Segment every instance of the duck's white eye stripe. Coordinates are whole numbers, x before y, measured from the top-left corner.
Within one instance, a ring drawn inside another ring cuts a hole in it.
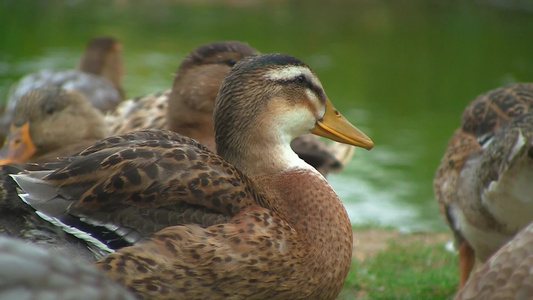
[[[299,76],[303,75],[307,78],[312,80],[313,85],[317,86],[321,86],[317,78],[311,72],[307,67],[301,66],[290,66],[280,69],[276,69],[268,71],[264,76],[267,79],[275,81],[289,81],[293,80]]]
[[[307,89],[305,90],[308,97],[313,103],[316,107],[319,107],[320,102],[318,98],[315,93],[311,90],[309,89]]]

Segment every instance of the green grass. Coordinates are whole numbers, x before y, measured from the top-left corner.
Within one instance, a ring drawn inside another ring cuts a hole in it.
[[[410,244],[400,243],[393,241],[389,241],[389,247],[379,252],[375,256],[360,262],[354,259],[342,292],[337,299],[430,299],[434,300],[443,299],[452,299],[456,289],[458,272],[457,263],[457,256],[445,250],[443,244],[431,244],[427,245],[420,241],[416,241]]]

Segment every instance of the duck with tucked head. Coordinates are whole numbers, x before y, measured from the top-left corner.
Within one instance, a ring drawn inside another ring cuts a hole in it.
[[[108,132],[103,116],[81,93],[74,90],[66,90],[53,86],[47,86],[32,90],[21,97],[15,109],[10,127],[10,131],[0,152],[0,164],[34,162],[44,162],[54,160],[58,157],[72,154],[80,151],[92,144],[108,136]]]
[[[120,134],[135,130],[152,128],[157,129],[170,129],[181,134],[189,136],[214,149],[214,139],[212,125],[212,113],[217,92],[225,73],[239,60],[248,55],[257,54],[256,50],[241,42],[231,41],[212,43],[198,47],[185,58],[178,70],[173,89],[164,92],[123,101],[114,112],[103,117],[100,112],[91,106],[91,102],[81,94],[74,91],[63,91],[58,87],[50,85],[35,89],[22,96],[16,105],[10,131],[4,146],[0,153],[0,164],[53,161],[58,157],[74,154],[99,140],[112,134]],[[87,67],[97,65],[96,60],[103,55],[96,55],[103,49],[88,51],[80,63]],[[166,117],[169,105],[175,111],[172,116]]]
[[[124,97],[122,89],[123,66],[122,57],[122,45],[115,39],[111,37],[97,37],[90,40],[79,62],[76,70],[53,70],[47,69],[31,74],[25,76],[18,82],[12,86],[10,92],[5,110],[0,119],[0,132],[6,135],[18,99],[33,89],[48,86],[54,86],[66,89],[76,90],[82,93],[92,104],[96,108],[103,112],[107,112],[113,110],[116,106]]]
[[[63,159],[53,165],[57,169],[47,172],[29,173],[12,176],[25,192],[25,201],[57,222],[74,218],[111,229],[125,240],[135,242],[149,237],[133,246],[122,248],[100,260],[96,266],[105,271],[109,277],[126,285],[143,299],[334,299],[341,290],[349,268],[352,254],[352,229],[344,206],[324,177],[298,157],[290,148],[290,142],[295,137],[309,132],[341,142],[369,149],[373,147],[372,141],[352,125],[333,107],[318,78],[305,63],[291,56],[279,54],[266,54],[244,58],[227,73],[219,92],[214,111],[214,121],[217,155],[189,138],[171,132],[146,130],[108,138],[75,156]]]
[[[459,286],[463,287],[476,262],[484,262],[519,231],[533,221],[533,144],[533,128],[530,124],[533,105],[533,83],[522,83],[510,85],[489,91],[479,96],[466,107],[463,113],[461,127],[453,133],[434,178],[434,190],[441,213],[446,219],[454,234],[459,253]]]

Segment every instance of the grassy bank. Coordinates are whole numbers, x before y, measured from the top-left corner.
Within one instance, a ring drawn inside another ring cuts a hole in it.
[[[430,299],[434,300],[443,299],[452,299],[456,289],[458,272],[456,254],[445,249],[445,244],[452,240],[449,233],[424,233],[402,234],[392,229],[360,228],[354,228],[354,250],[351,268],[339,299]]]

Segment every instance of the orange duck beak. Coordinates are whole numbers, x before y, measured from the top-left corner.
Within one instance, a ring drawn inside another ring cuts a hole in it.
[[[5,141],[4,145],[0,151],[0,165],[11,163],[23,163],[29,160],[36,151],[36,148],[30,136],[29,127],[29,122],[27,122],[20,127],[16,127],[13,123],[10,127],[10,132]]]
[[[368,150],[372,149],[374,145],[373,141],[366,135],[347,120],[335,109],[329,99],[326,99],[326,110],[322,119],[316,122],[315,126],[311,131],[311,133],[342,143],[364,148]]]

